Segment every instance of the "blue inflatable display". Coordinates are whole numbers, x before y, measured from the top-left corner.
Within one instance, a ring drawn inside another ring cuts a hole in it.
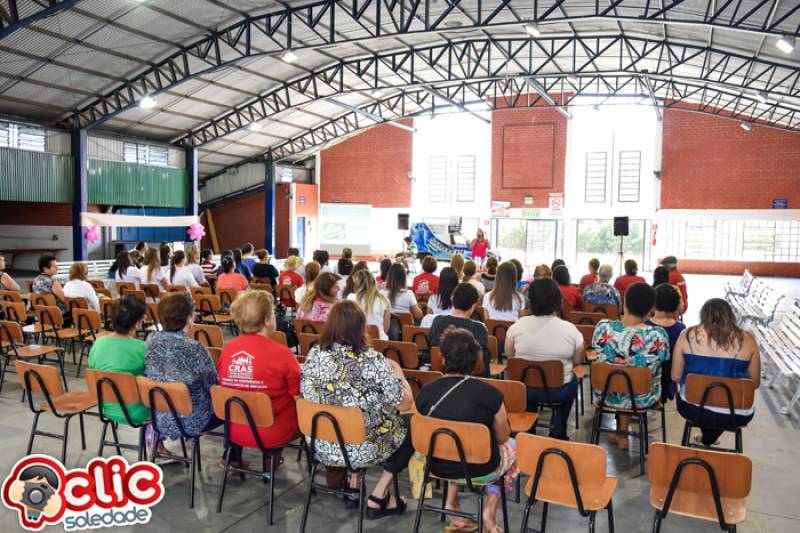
[[[471,259],[472,255],[471,249],[465,244],[454,244],[447,243],[437,236],[428,224],[424,223],[415,223],[411,226],[410,235],[412,240],[417,248],[418,256],[428,254],[433,256],[437,259],[448,260],[455,254],[460,254],[467,259]],[[450,235],[451,243],[455,241],[454,236],[459,235],[462,240],[466,240],[458,233]],[[489,249],[488,256],[495,256],[495,254]]]

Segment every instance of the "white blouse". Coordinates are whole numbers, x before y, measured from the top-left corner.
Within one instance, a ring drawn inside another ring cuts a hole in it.
[[[90,309],[100,312],[100,307],[98,298],[93,286],[86,281],[78,279],[73,279],[66,283],[63,288],[64,297],[74,298],[81,297],[86,299]]]

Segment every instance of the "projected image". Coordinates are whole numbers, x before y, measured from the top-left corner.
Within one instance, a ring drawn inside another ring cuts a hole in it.
[[[322,238],[324,242],[332,242],[345,241],[347,234],[347,225],[344,223],[331,222],[333,223],[326,223],[322,229]]]

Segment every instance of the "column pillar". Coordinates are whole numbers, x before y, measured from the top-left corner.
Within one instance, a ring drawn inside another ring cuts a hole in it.
[[[271,151],[266,156],[265,170],[264,193],[265,200],[264,211],[264,247],[269,251],[272,256],[277,252],[273,249],[274,241],[275,215],[275,166]]]
[[[82,212],[86,212],[88,205],[88,162],[87,133],[85,129],[76,128],[71,131],[71,149],[73,160],[73,191],[72,214],[73,256],[74,261],[84,261],[88,259],[88,251],[80,218]]]
[[[188,203],[185,214],[197,216],[199,212],[199,199],[198,176],[198,151],[196,147],[188,145],[185,149],[185,167],[187,171],[188,189]]]

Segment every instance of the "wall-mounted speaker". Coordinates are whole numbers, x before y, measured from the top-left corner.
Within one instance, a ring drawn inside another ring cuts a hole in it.
[[[409,230],[410,215],[406,213],[407,214],[398,213],[398,230]]]

